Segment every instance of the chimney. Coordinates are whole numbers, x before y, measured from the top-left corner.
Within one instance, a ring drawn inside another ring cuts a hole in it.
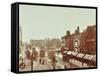
[[[79,33],[79,25],[77,28],[77,33]]]
[[[66,35],[70,35],[70,31],[68,31],[67,30]]]

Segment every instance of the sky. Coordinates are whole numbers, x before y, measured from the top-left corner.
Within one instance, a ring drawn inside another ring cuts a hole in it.
[[[65,35],[67,30],[70,30],[72,34],[73,33],[77,27],[78,25],[80,28],[80,32],[81,32],[85,29],[86,29],[87,26],[95,25],[96,23],[96,10],[94,9],[79,8],[65,7],[60,7],[44,6],[28,5],[19,5],[19,24],[22,30],[22,41],[25,42],[30,40],[31,39],[37,39],[54,38],[60,38]]]

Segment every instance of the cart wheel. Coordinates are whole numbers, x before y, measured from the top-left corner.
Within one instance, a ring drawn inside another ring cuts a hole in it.
[[[19,67],[22,69],[26,68],[25,67],[25,63],[20,63]]]

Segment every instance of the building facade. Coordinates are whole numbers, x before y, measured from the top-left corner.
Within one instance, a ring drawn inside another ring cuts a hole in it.
[[[86,26],[88,27],[82,32],[79,31],[79,27],[77,27],[77,28],[73,34],[70,33],[70,31],[67,31],[66,35],[62,37],[62,47],[63,47],[67,48],[64,50],[72,51],[76,51],[90,54],[95,54],[96,52],[96,26],[94,25],[90,26]]]

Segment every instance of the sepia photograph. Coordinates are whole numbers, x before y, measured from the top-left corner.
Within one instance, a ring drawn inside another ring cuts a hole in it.
[[[93,68],[97,67],[97,63],[96,59],[97,55],[96,40],[97,39],[96,36],[97,27],[96,20],[96,10],[95,8],[83,7],[78,7],[68,6],[64,7],[48,5],[35,5],[29,4],[31,5],[25,4],[19,4],[19,51],[18,49],[19,55],[18,63],[19,65],[19,72],[36,71],[44,71],[67,70],[76,69]]]

